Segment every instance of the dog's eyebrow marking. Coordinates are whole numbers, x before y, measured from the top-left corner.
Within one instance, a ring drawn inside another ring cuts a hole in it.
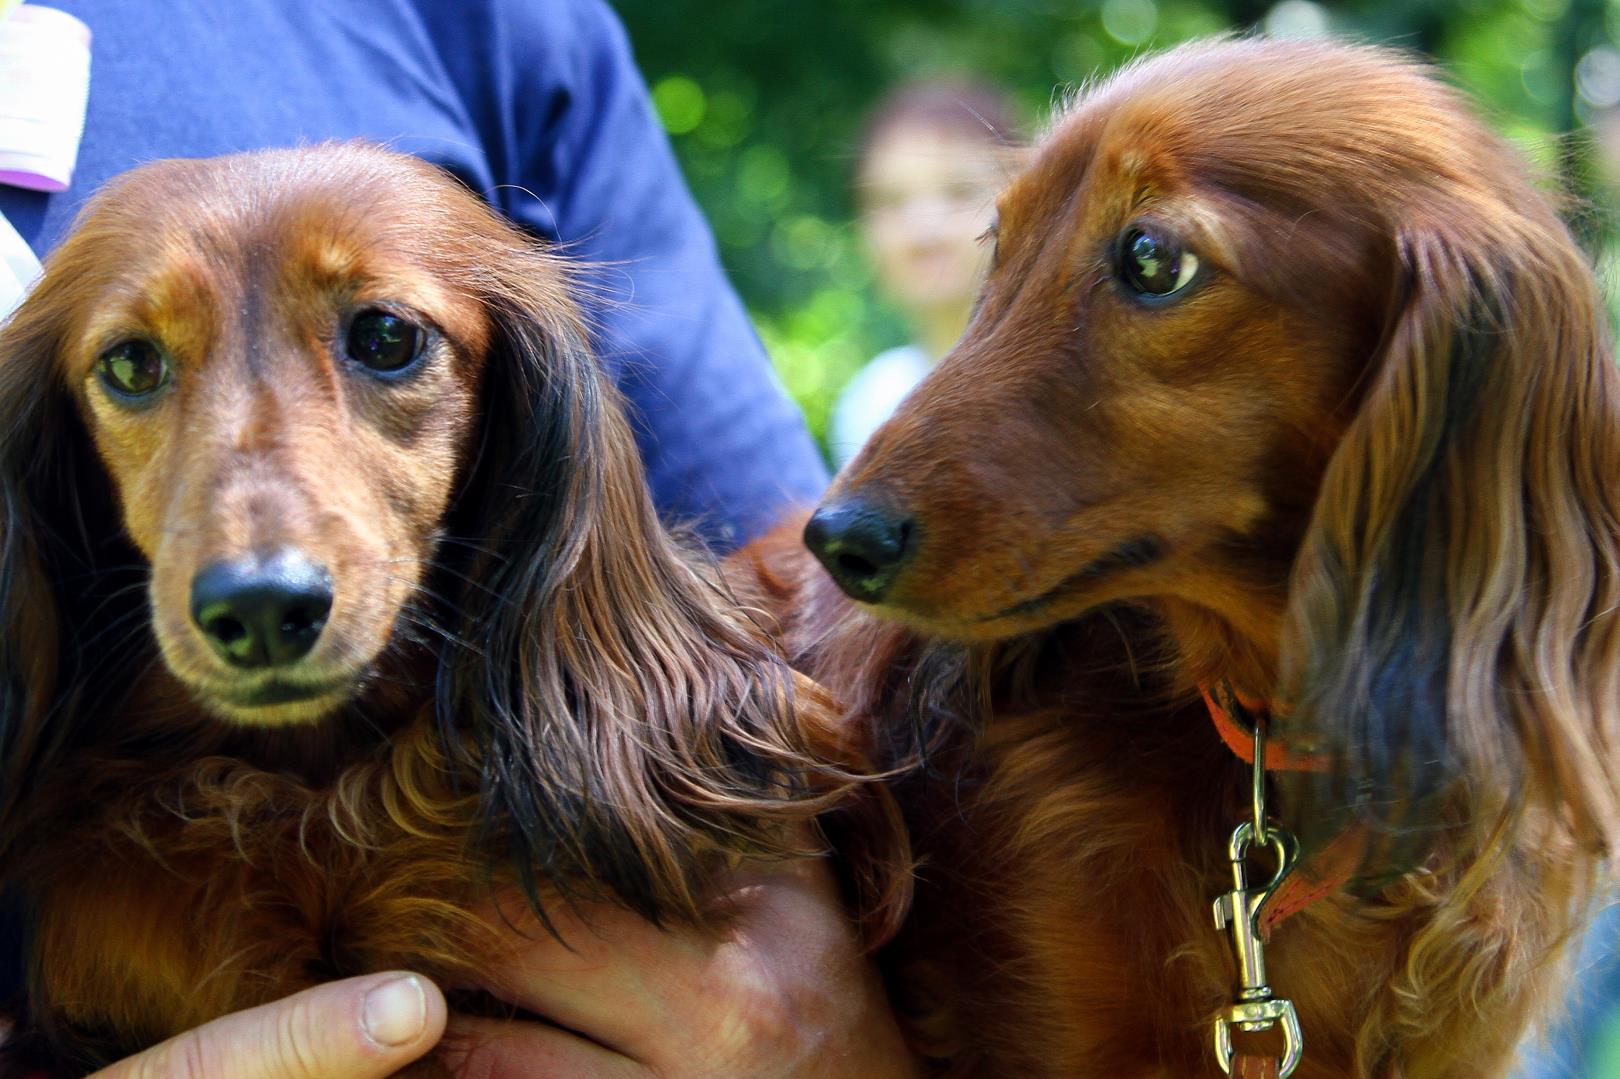
[[[217,286],[217,275],[190,252],[175,251],[147,272],[137,269],[121,279],[103,296],[85,326],[81,342],[87,354],[83,362],[88,363],[105,348],[133,337],[151,337],[175,355],[204,350],[218,323],[221,299]]]
[[[120,290],[126,298],[123,308],[134,319],[160,332],[166,324],[202,321],[210,317],[215,310],[214,275],[198,263],[194,256],[187,254],[174,254],[165,259],[163,266],[134,287],[126,287]]]
[[[446,330],[442,317],[453,302],[440,277],[411,255],[368,240],[364,235],[311,227],[297,234],[295,239],[277,252],[275,257],[274,284],[281,294],[297,299],[308,313],[326,309],[324,304],[339,308],[374,303],[409,309],[413,319]]]
[[[299,234],[296,241],[283,258],[283,271],[287,277],[306,282],[321,290],[336,291],[352,288],[363,275],[365,256],[362,248],[349,240],[315,230],[308,230]]]

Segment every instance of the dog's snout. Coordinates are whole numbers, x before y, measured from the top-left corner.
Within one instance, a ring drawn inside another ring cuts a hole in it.
[[[267,555],[254,555],[208,565],[192,580],[191,611],[194,622],[216,652],[229,663],[240,668],[264,668],[290,665],[310,652],[323,629],[334,598],[329,572],[297,550],[283,549]]]
[[[862,602],[878,602],[883,598],[916,547],[915,525],[910,515],[859,497],[820,506],[806,526],[804,538],[807,545],[847,595]]]

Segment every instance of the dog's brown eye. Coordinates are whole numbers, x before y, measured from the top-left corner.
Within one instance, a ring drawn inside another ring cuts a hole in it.
[[[169,381],[169,368],[164,354],[153,342],[142,339],[133,339],[115,345],[101,353],[97,365],[100,378],[117,395],[130,398],[141,398],[153,394]]]
[[[1140,295],[1151,298],[1165,298],[1185,288],[1197,272],[1199,261],[1195,255],[1182,249],[1180,244],[1174,237],[1140,227],[1133,227],[1126,232],[1121,240],[1119,273],[1127,286]]]
[[[346,351],[350,358],[372,370],[387,373],[398,372],[410,365],[421,353],[424,340],[423,330],[406,319],[382,310],[366,310],[357,314],[351,322],[346,341]]]

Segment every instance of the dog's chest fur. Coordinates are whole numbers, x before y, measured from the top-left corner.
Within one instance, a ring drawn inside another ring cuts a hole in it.
[[[328,979],[382,969],[411,968],[439,980],[463,979],[493,947],[491,931],[469,910],[489,891],[488,857],[468,848],[478,817],[476,782],[455,782],[429,726],[419,721],[320,787],[225,756],[188,762],[154,777],[150,759],[85,768],[96,780],[72,815],[62,817],[48,839],[24,853],[11,879],[23,881],[33,911],[36,990],[30,998],[52,1003],[29,1023],[49,1044],[43,1060],[82,1066],[104,1064],[220,1015],[277,999]]]
[[[901,795],[922,862],[913,921],[885,957],[897,1007],[915,1043],[943,1074],[981,1076],[1117,1076],[1123,1079],[1184,1079],[1221,1076],[1210,1047],[1210,1020],[1233,997],[1234,975],[1228,936],[1213,927],[1211,901],[1231,886],[1225,839],[1242,814],[1248,774],[1195,708],[1128,718],[1069,706],[998,715],[965,755],[960,779],[912,779]],[[1368,899],[1332,896],[1282,924],[1266,950],[1272,986],[1298,1006],[1307,1046],[1297,1079],[1393,1078],[1458,1079],[1504,1075],[1513,1060],[1512,1032],[1552,985],[1554,971],[1545,967],[1479,1001],[1480,1016],[1464,1008],[1416,1008],[1401,995],[1412,986],[1400,969],[1455,882],[1417,874]],[[1469,927],[1467,948],[1498,956],[1502,969],[1522,965],[1520,930],[1483,917]],[[1504,909],[1497,879],[1475,898],[1477,906]],[[1358,1032],[1345,1020],[1364,1013],[1374,1017]],[[1085,700],[1069,686],[1067,700]],[[937,770],[954,777],[954,763]]]

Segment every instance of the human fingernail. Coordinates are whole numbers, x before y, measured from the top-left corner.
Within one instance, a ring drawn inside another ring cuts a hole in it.
[[[370,991],[365,998],[362,1017],[365,1030],[374,1042],[384,1046],[399,1046],[410,1042],[421,1035],[426,1025],[427,1015],[426,997],[419,979],[415,976],[402,976],[381,984]]]

